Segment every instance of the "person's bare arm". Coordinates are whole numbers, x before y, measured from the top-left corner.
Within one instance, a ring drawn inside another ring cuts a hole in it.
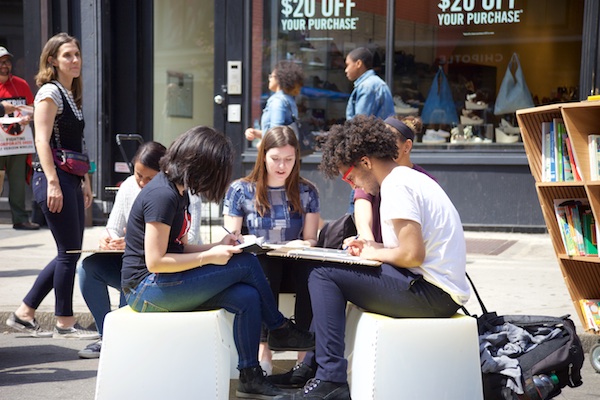
[[[357,231],[360,237],[366,240],[374,240],[374,235],[372,230],[373,222],[373,218],[372,203],[366,199],[360,198],[356,198],[354,204],[354,220]]]

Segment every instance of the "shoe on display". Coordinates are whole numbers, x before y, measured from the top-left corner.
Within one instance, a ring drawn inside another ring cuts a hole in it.
[[[314,378],[316,371],[307,364],[302,362],[293,367],[291,370],[282,374],[278,374],[269,376],[267,378],[270,382],[277,386],[287,388],[298,388],[302,387],[312,378]]]
[[[271,350],[276,351],[306,351],[313,350],[315,346],[315,338],[313,333],[299,329],[292,320],[287,320],[281,328],[270,331],[268,337],[268,345]]]
[[[325,381],[318,379],[311,379],[301,390],[295,393],[291,393],[275,397],[276,400],[293,399],[311,399],[315,400],[319,399],[336,400],[351,400],[349,386],[347,383],[340,383]]]
[[[479,116],[471,111],[472,110],[464,109],[462,111],[462,115],[460,116],[461,124],[468,125],[478,125],[483,124],[484,120]]]
[[[102,344],[102,340],[99,340],[95,342],[90,344],[83,349],[78,352],[78,355],[80,358],[87,359],[99,358],[100,356],[101,348]]]
[[[515,143],[519,141],[520,137],[520,132],[515,134],[513,133],[508,133],[499,128],[496,128],[495,131],[496,142],[499,143]]]
[[[393,97],[394,105],[394,110],[396,114],[407,115],[414,114],[419,112],[419,109],[408,104],[404,102],[400,96],[397,95]]]
[[[11,313],[6,322],[7,325],[17,330],[27,333],[33,337],[46,338],[53,337],[53,332],[49,331],[42,330],[40,325],[35,318],[31,321],[26,321],[21,319],[17,317],[15,313]]]
[[[518,134],[520,133],[520,129],[518,126],[514,126],[505,119],[501,117],[500,127],[499,127],[504,133],[514,135],[514,134]]]
[[[255,367],[245,368],[240,370],[238,385],[236,392],[236,398],[263,399],[271,399],[278,395],[282,395],[286,393],[283,389],[278,388],[267,380],[263,371],[259,365]]]
[[[60,328],[55,326],[53,335],[52,337],[56,339],[64,338],[65,339],[95,340],[100,338],[99,332],[86,329],[77,324],[75,326],[68,328]]]
[[[445,143],[447,141],[447,137],[443,136],[438,133],[438,131],[431,129],[427,129],[425,133],[422,138],[422,142],[424,143],[433,144]],[[448,132],[442,131],[446,133]]]

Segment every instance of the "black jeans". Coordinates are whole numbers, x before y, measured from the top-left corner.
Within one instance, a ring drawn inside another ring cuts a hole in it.
[[[47,224],[53,235],[57,248],[57,256],[47,264],[38,276],[33,286],[23,300],[24,304],[36,309],[53,288],[55,292],[55,316],[73,316],[73,292],[76,267],[80,253],[68,254],[68,250],[81,250],[85,220],[82,186],[82,178],[69,174],[61,170],[57,169],[58,176],[63,196],[63,207],[60,213],[50,213],[47,206],[47,180],[43,172],[35,171],[32,181],[34,200],[39,204],[46,219]]]

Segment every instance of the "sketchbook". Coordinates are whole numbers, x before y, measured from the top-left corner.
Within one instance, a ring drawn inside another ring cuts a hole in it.
[[[277,248],[281,248],[281,245],[277,245],[266,243],[264,237],[257,237],[254,235],[244,235],[244,242],[237,245],[235,247],[242,250],[244,252],[251,253],[257,255],[265,254]]]
[[[312,247],[296,248],[284,246],[268,252],[266,255],[278,257],[285,257],[299,259],[349,264],[376,267],[382,264],[380,261],[370,260],[351,255],[344,250],[333,249]]]
[[[73,250],[69,250],[65,252],[69,254],[80,253],[92,253],[113,254],[123,254],[125,250],[105,250],[97,248],[95,249],[91,249]]]

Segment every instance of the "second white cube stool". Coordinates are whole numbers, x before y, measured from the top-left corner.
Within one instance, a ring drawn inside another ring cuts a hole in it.
[[[346,356],[348,360],[348,376],[352,398],[363,400],[369,399],[386,400],[406,399],[417,400],[443,399],[448,400],[482,400],[483,396],[477,326],[475,318],[458,314],[451,318],[391,318],[363,311],[350,303],[347,312],[346,335]]]

